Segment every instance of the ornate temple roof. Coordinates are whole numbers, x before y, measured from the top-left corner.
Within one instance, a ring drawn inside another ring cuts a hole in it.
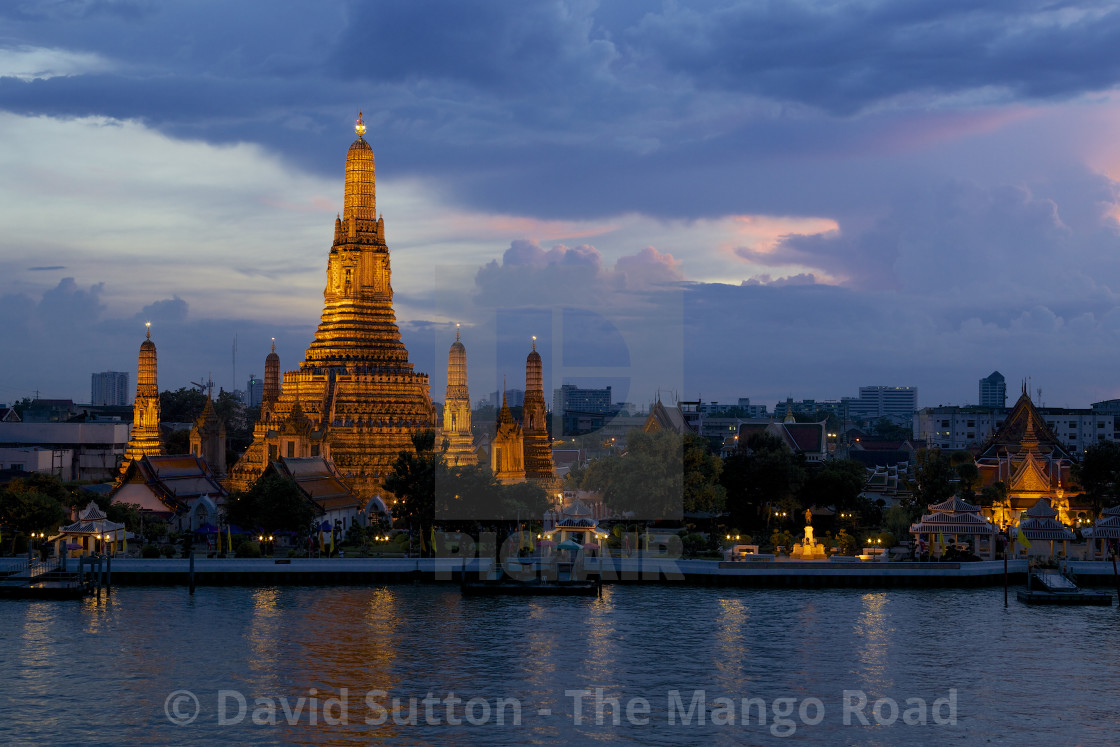
[[[1069,458],[1068,450],[1046,423],[1044,419],[1035,407],[1024,385],[1022,394],[998,430],[990,436],[980,449],[979,459],[999,456],[1002,453],[1018,453],[1024,448],[1032,448],[1037,452],[1058,457]]]
[[[929,504],[928,508],[931,513],[974,513],[978,514],[981,510],[980,506],[968,503],[962,500],[957,495],[951,498],[938,504]]]
[[[1075,534],[1056,519],[1058,512],[1051,507],[1048,500],[1041,498],[1025,513],[1019,524],[1019,531],[1022,531],[1029,540],[1056,540],[1071,541],[1075,540]]]

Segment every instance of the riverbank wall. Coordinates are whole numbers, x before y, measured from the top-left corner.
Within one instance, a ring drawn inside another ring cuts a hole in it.
[[[727,562],[657,558],[604,558],[587,560],[587,571],[602,578],[603,583],[651,583],[714,586],[815,588],[964,587],[995,586],[1004,584],[1004,562],[985,561],[969,563],[870,562],[848,563],[797,561],[763,561]],[[409,583],[460,583],[463,573],[476,579],[492,566],[487,560],[450,558],[348,558],[238,559],[196,558],[194,565],[195,586],[354,585]],[[112,563],[112,585],[187,585],[191,582],[190,559],[149,559],[115,558]],[[1008,583],[1025,584],[1028,567],[1025,559],[1008,562]]]

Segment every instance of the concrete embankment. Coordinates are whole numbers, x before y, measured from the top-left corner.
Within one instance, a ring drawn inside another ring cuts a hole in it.
[[[658,558],[591,559],[586,566],[591,574],[600,574],[604,583],[678,583],[717,586],[785,587],[958,587],[995,586],[1004,584],[1003,561],[966,563],[854,563],[778,561],[723,562]],[[320,559],[296,558],[278,562],[272,559],[195,559],[194,584],[201,586],[228,585],[360,585],[394,583],[459,583],[464,567],[469,577],[476,577],[490,567],[490,562],[472,558],[465,563],[457,558],[389,559],[372,558]],[[148,559],[114,558],[112,565],[113,585],[187,585],[190,581],[189,559]],[[1008,567],[1010,584],[1025,584],[1027,569],[1026,560],[1013,560]]]

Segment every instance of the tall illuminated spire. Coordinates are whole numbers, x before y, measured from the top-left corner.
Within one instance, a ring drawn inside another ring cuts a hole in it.
[[[382,484],[401,450],[411,450],[413,432],[437,426],[426,374],[415,371],[400,335],[393,309],[389,250],[385,240],[384,221],[377,216],[374,153],[364,137],[366,126],[360,112],[354,128],[357,138],[350,144],[345,161],[343,210],[336,219],[327,260],[323,310],[315,335],[296,371],[284,372],[280,388],[279,361],[275,361],[276,387],[271,387],[270,366],[266,361],[264,401],[277,391],[276,403],[262,409],[262,418],[254,427],[254,441],[230,473],[230,487],[244,490],[277,458],[328,458],[352,489],[361,497],[387,496]]]
[[[160,416],[160,404],[157,380],[157,361],[156,346],[151,340],[150,321],[146,325],[146,336],[139,349],[137,373],[137,384],[134,405],[133,422],[129,441],[119,475],[124,475],[130,462],[146,455],[161,455],[163,451],[159,428]]]
[[[526,366],[525,393],[523,414],[525,454],[524,458],[526,478],[530,480],[551,482],[554,477],[551,443],[547,430],[547,409],[543,387],[543,366],[541,357],[535,346],[537,336],[532,336],[532,351],[527,355]]]
[[[460,331],[457,323],[456,328],[456,338],[450,347],[448,361],[448,378],[443,417],[442,435],[449,441],[446,459],[449,466],[460,466],[475,463],[471,425],[471,413],[467,377],[467,363],[465,347],[460,340]]]

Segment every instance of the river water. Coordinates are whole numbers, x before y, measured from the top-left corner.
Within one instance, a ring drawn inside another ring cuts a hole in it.
[[[1115,744],[1120,736],[1120,611],[1116,607],[1029,608],[1013,599],[1005,610],[1002,590],[742,590],[641,585],[604,587],[602,598],[461,598],[456,587],[398,585],[363,588],[200,588],[192,598],[184,588],[125,587],[84,602],[0,601],[0,741],[5,743],[104,744],[130,743],[459,744],[724,744],[802,742],[822,744]]]

